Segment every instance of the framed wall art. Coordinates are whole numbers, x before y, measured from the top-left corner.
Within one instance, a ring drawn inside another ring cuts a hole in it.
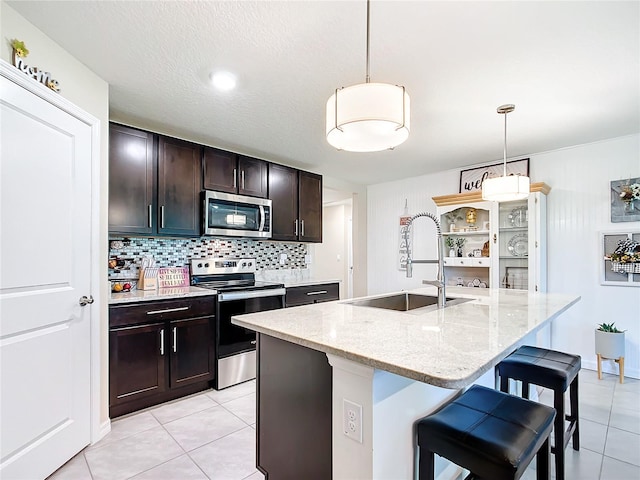
[[[459,193],[467,193],[481,190],[483,181],[488,178],[498,177],[503,175],[503,163],[496,164],[464,170],[461,170],[460,177]],[[529,176],[529,158],[517,160],[507,162],[506,166],[508,175],[522,175]]]
[[[625,286],[640,287],[640,252],[640,230],[632,230],[628,231],[613,231],[600,232],[601,255],[600,270],[601,274],[600,281],[601,285]]]
[[[640,221],[640,177],[611,181],[611,223],[625,222]]]

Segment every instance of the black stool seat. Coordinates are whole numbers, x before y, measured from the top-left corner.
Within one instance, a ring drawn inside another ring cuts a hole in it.
[[[523,381],[551,389],[566,391],[573,380],[581,369],[581,357],[553,350],[529,346],[522,346],[499,363],[498,369],[501,376]]]
[[[532,346],[522,346],[500,362],[496,368],[500,378],[500,391],[509,392],[509,379],[522,380],[522,398],[529,398],[530,383],[554,390],[554,407],[557,413],[554,428],[554,445],[551,451],[555,454],[556,480],[564,480],[564,450],[570,439],[573,438],[573,450],[579,450],[579,442],[578,381],[581,364],[581,356]],[[565,415],[564,394],[568,388],[570,393],[570,414]],[[569,427],[565,430],[565,420],[569,420]]]
[[[521,477],[532,460],[537,454],[537,480],[549,479],[549,438],[556,413],[553,408],[481,386],[474,385],[459,397],[436,412],[418,421],[417,426],[418,445],[420,450],[419,480],[434,480],[434,453],[446,458],[481,478],[495,480],[515,480]]]

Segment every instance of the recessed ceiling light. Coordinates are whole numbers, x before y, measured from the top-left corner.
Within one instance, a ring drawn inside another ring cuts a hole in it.
[[[211,75],[211,81],[214,86],[219,90],[224,91],[228,91],[233,89],[236,85],[236,77],[232,73],[221,71],[223,72],[218,72]]]

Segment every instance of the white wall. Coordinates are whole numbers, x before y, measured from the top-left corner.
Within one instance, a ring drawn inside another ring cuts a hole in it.
[[[631,229],[640,230],[640,222],[610,223],[610,181],[640,176],[640,134],[553,151],[529,155],[532,182],[545,182],[552,188],[547,200],[548,238],[548,292],[575,293],[582,296],[581,301],[567,312],[554,324],[552,332],[552,347],[559,350],[581,354],[584,367],[595,369],[594,338],[593,330],[598,323],[615,321],[618,327],[626,330],[625,375],[640,378],[640,287],[600,286],[600,262],[601,256],[599,232]],[[458,192],[459,170],[449,170],[435,174],[370,186],[368,190],[368,293],[373,294],[419,287],[423,278],[435,278],[435,266],[415,265],[413,279],[408,279],[397,267],[398,230],[397,224],[407,198],[410,214],[426,211],[436,212],[436,206],[430,197]],[[435,258],[436,246],[433,226],[426,220],[415,224],[414,248],[416,258]],[[604,366],[605,371],[617,372],[617,367],[610,362]]]
[[[340,279],[340,300],[348,297],[347,292],[348,270],[349,264],[348,260],[349,238],[348,231],[351,227],[351,201],[335,205],[324,205],[323,210],[323,242],[313,246],[314,254],[314,263],[311,265],[314,277],[322,279]]]
[[[96,75],[4,2],[0,2],[0,30],[3,34],[0,49],[0,58],[12,64],[12,52],[9,41],[16,38],[23,41],[30,52],[25,62],[30,66],[36,66],[40,69],[51,72],[53,78],[58,80],[61,88],[60,95],[100,120],[100,134],[101,138],[100,153],[101,161],[100,178],[101,186],[100,215],[100,255],[101,263],[92,267],[106,273],[108,252],[107,246],[108,186],[108,131],[109,109],[108,84]],[[105,422],[108,418],[108,314],[106,299],[101,305],[94,305],[93,311],[99,310],[101,329],[102,348],[101,355],[101,422]],[[101,285],[91,287],[100,290],[100,298],[109,299],[109,290],[106,274]],[[99,296],[93,291],[94,296]]]

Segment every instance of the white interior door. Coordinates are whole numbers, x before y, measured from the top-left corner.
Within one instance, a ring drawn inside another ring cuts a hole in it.
[[[90,442],[90,362],[91,306],[80,307],[79,297],[90,296],[91,214],[91,127],[47,101],[4,77],[0,77],[1,162],[0,167],[0,371],[0,479],[44,479]]]

